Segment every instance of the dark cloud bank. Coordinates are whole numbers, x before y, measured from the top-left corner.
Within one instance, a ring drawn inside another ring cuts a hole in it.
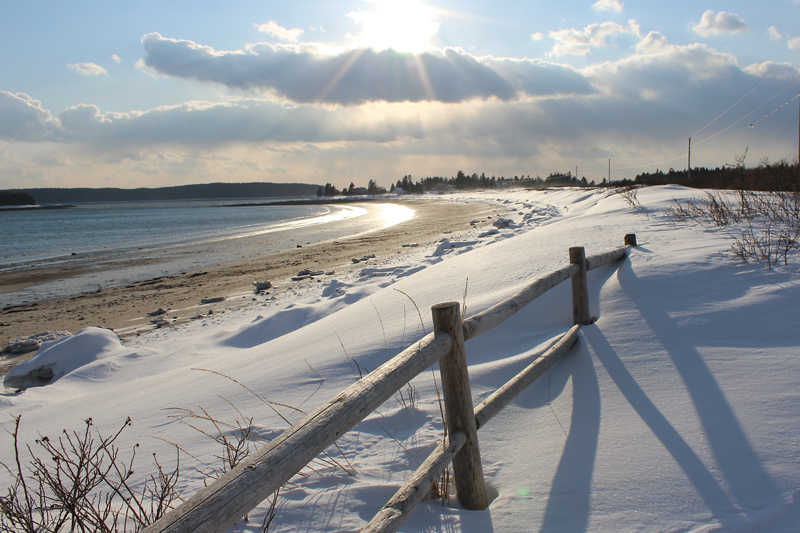
[[[231,88],[271,90],[297,103],[317,102],[344,105],[357,105],[372,101],[401,102],[435,101],[453,103],[478,98],[482,99],[495,98],[504,101],[515,99],[520,92],[531,95],[588,94],[594,90],[587,79],[570,67],[538,61],[503,59],[492,59],[484,61],[456,49],[448,48],[440,52],[427,52],[414,56],[389,49],[381,51],[365,48],[352,49],[335,55],[323,53],[311,46],[291,46],[260,43],[241,51],[220,51],[188,41],[165,38],[156,33],[143,36],[146,66],[163,75],[222,84]]]

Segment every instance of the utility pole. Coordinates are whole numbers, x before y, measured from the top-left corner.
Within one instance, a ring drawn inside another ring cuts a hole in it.
[[[610,187],[610,169],[611,171],[610,162],[610,157],[608,160],[608,184]]]
[[[691,136],[689,137],[688,146],[688,180],[692,179],[691,178]]]

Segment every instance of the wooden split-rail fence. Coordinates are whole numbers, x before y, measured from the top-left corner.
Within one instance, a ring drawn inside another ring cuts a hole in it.
[[[636,245],[636,235],[625,235],[624,246],[605,253],[586,257],[584,247],[569,248],[569,265],[537,279],[518,294],[462,321],[458,302],[438,304],[432,307],[434,331],[340,393],[280,435],[252,456],[146,528],[143,533],[222,532],[271,495],[312,460],[424,370],[439,361],[445,410],[446,436],[443,441],[361,532],[396,532],[413,510],[430,492],[436,480],[452,461],[458,499],[466,509],[483,510],[489,505],[476,432],[514,399],[575,344],[580,326],[591,323],[586,272],[626,257],[628,248]],[[567,279],[572,281],[573,327],[546,352],[475,408],[472,402],[464,342],[486,332],[506,320],[530,302]]]

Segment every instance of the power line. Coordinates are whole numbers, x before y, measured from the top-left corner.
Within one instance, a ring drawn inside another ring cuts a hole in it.
[[[773,71],[767,76],[758,84],[746,94],[722,113],[704,126],[695,132],[690,135],[690,137],[696,135],[708,127],[726,114],[740,103],[757,89],[777,72],[777,69],[773,69]],[[796,55],[798,51],[794,51],[784,63],[788,62]]]
[[[795,84],[797,80],[793,80],[785,87],[771,98],[742,117],[738,120],[714,134],[700,141],[693,143],[696,145],[704,143],[722,134],[741,122],[754,113],[765,106],[778,97]],[[691,138],[704,130],[713,124],[737,106],[774,75],[778,72],[778,69],[774,69],[768,75],[736,102],[716,117],[701,128],[689,136]],[[608,170],[627,170],[645,168],[685,158],[685,154],[676,157],[640,165],[636,165],[624,167],[613,167]],[[800,98],[799,94],[757,121],[735,134],[738,135],[752,128],[759,123],[765,120],[788,105],[796,99]],[[606,163],[598,161],[583,167],[587,170],[601,169],[600,165]],[[662,144],[660,148],[664,148],[686,137],[681,138]],[[785,62],[790,62],[800,50],[799,49],[792,52]]]
[[[722,134],[741,122],[751,115],[771,102],[796,84],[797,80],[793,80],[780,91],[763,103],[736,121],[714,134],[700,141],[691,144],[698,145],[706,142]],[[683,154],[678,156],[654,162],[644,164],[622,167],[612,167],[612,170],[628,170],[645,168],[682,159],[687,156]],[[796,99],[800,98],[800,93],[788,101],[757,121],[735,134],[737,135],[753,127],[768,118],[788,105]],[[699,132],[705,129],[737,105],[768,79],[767,77],[753,89],[749,92],[735,104],[727,109],[724,113],[713,120],[697,132]],[[584,166],[585,169],[590,170],[597,168],[603,168],[599,166],[604,163],[599,161],[593,165]],[[677,141],[674,141],[660,145],[663,148]]]
[[[742,121],[766,105],[788,89],[798,83],[794,80],[782,90],[774,96],[752,111],[727,127],[713,135],[703,140],[694,144],[701,144],[723,133]],[[768,115],[744,129],[743,132],[752,127],[785,106],[798,97],[796,96]],[[742,132],[741,131],[737,133],[737,135]]]
[[[739,134],[752,128],[759,123],[768,118],[772,115],[780,110],[799,98],[800,98],[800,93],[788,101],[768,114],[737,133]]]

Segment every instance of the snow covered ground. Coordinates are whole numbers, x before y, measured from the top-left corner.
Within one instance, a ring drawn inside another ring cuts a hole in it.
[[[448,236],[448,242],[403,248],[398,255],[327,283],[302,283],[279,298],[181,326],[154,331],[121,344],[106,330],[89,329],[40,349],[54,362],[54,375],[66,374],[50,385],[0,397],[3,429],[12,430],[11,416],[22,413],[21,441],[80,427],[87,416],[106,434],[114,432],[129,415],[134,425],[119,437],[124,449],[139,441],[142,475],[150,451],[169,466],[174,459],[173,441],[192,454],[181,458],[183,494],[190,495],[204,485],[198,459],[216,466],[221,449],[210,438],[172,417],[179,407],[233,421],[237,407],[263,437],[274,437],[288,424],[257,396],[292,407],[272,406],[294,422],[329,398],[431,330],[430,306],[444,301],[466,301],[468,317],[519,291],[536,277],[568,264],[568,247],[585,246],[588,255],[619,247],[626,233],[637,233],[639,245],[626,260],[589,272],[592,325],[582,328],[578,345],[479,433],[485,476],[497,496],[486,511],[468,511],[431,500],[420,505],[401,531],[800,531],[800,349],[800,277],[796,256],[789,267],[739,263],[731,254],[725,233],[673,222],[662,211],[674,199],[699,195],[697,191],[668,185],[638,191],[643,209],[634,209],[620,197],[601,190],[509,191],[448,195],[436,201],[473,199],[498,203],[514,223],[488,236],[486,227]],[[351,476],[341,468],[318,465],[281,493],[271,531],[353,531],[365,525],[433,448],[442,435],[442,423],[431,371],[412,381],[419,398],[415,407],[404,407],[396,396],[329,448],[330,456],[357,472]],[[571,325],[570,285],[563,283],[491,331],[466,343],[475,405],[524,367]],[[229,531],[258,531],[264,506]],[[6,464],[12,459],[9,435],[0,455]]]

